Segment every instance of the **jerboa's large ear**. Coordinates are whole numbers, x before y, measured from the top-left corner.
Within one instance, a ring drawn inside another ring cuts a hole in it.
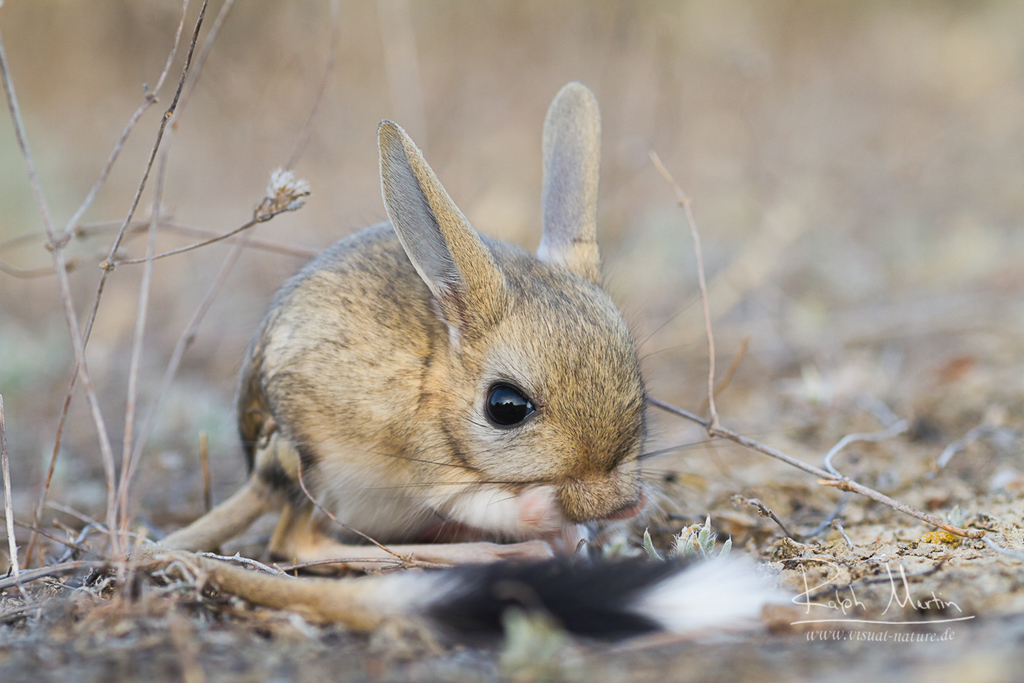
[[[600,260],[596,237],[597,198],[600,155],[600,115],[596,98],[586,86],[578,82],[571,82],[560,90],[549,107],[543,130],[543,188],[542,193],[543,235],[537,254],[541,260],[563,265],[576,275],[598,285],[600,278]]]
[[[381,121],[378,134],[382,191],[387,213],[411,262],[437,301],[448,323],[463,336],[475,329],[489,325],[500,317],[506,302],[504,279],[488,249],[451,199],[423,158],[421,152],[401,127],[391,121]]]

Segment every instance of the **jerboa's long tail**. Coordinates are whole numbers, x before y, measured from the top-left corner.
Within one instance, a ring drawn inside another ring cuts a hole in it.
[[[259,605],[296,611],[313,621],[342,623],[356,630],[371,630],[387,619],[401,617],[425,620],[440,630],[456,636],[501,633],[503,612],[511,607],[547,612],[569,632],[592,637],[618,639],[663,630],[684,634],[713,632],[755,626],[765,604],[779,600],[779,593],[758,576],[751,565],[736,558],[684,563],[631,560],[578,566],[562,559],[525,563],[504,562],[431,571],[409,571],[355,578],[293,578],[261,572],[183,551],[165,550],[156,545],[147,547],[140,561],[162,563],[180,560],[196,567],[214,587]]]

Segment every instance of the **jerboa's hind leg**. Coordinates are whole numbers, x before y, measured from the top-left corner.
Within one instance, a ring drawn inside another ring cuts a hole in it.
[[[341,543],[329,535],[329,521],[313,514],[313,504],[299,505],[290,503],[285,505],[269,546],[272,557],[296,563],[336,561],[309,568],[322,573],[330,573],[345,569],[379,569],[400,559],[447,565],[486,563],[501,560],[538,560],[552,557],[553,552],[550,544],[540,540],[508,544],[477,542],[411,544],[385,544],[386,550],[377,545],[367,544],[354,545]]]
[[[244,486],[228,499],[218,505],[188,526],[174,532],[163,539],[160,544],[166,548],[199,552],[213,551],[225,542],[243,532],[264,514],[277,507],[273,502],[275,497],[268,491],[266,486],[254,474]]]

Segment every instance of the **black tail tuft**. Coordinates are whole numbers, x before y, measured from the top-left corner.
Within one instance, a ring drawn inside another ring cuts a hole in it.
[[[566,630],[579,635],[610,640],[626,638],[659,630],[664,627],[656,621],[629,608],[640,594],[683,570],[684,563],[631,560],[577,566],[565,560],[550,560],[536,563],[502,563],[468,566],[451,570],[449,575],[455,587],[445,598],[428,609],[427,615],[442,627],[463,636],[500,634],[502,630],[502,614],[510,607],[542,611],[554,617]]]

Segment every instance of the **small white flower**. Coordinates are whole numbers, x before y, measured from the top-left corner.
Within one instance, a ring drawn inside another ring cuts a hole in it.
[[[256,213],[257,219],[266,220],[280,212],[297,210],[303,206],[311,191],[308,181],[296,177],[293,171],[279,168],[271,173],[271,178],[266,190],[266,196],[257,209]]]

